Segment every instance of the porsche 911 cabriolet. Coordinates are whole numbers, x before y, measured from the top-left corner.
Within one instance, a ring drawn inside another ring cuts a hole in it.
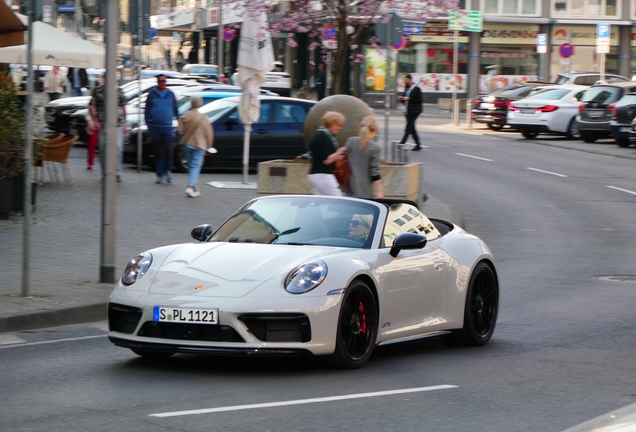
[[[108,303],[109,340],[144,357],[164,357],[179,353],[199,353],[237,355],[305,355],[324,356],[337,368],[357,368],[367,362],[376,346],[420,338],[440,336],[446,342],[457,345],[478,346],[486,344],[492,337],[497,319],[499,296],[498,274],[493,254],[484,242],[450,222],[425,216],[414,202],[388,199],[366,200],[344,197],[306,196],[270,196],[252,199],[214,230],[209,224],[193,228],[191,235],[198,242],[159,247],[142,253],[130,260]]]

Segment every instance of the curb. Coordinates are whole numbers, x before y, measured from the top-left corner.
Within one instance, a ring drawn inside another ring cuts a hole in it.
[[[45,310],[29,313],[19,314],[0,318],[0,333],[37,329],[65,325],[107,320],[107,311],[106,302],[96,303],[83,305],[54,310]]]

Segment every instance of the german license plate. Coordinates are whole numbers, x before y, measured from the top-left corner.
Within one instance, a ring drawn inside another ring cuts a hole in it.
[[[602,116],[604,111],[600,110],[588,110],[587,113],[588,116],[593,118],[597,118]]]
[[[494,104],[492,103],[481,103],[480,106],[481,109],[492,109],[494,108]]]
[[[218,309],[179,308],[155,306],[153,309],[153,322],[160,322],[193,323],[200,324],[209,324],[214,325],[218,324]]]
[[[523,108],[519,111],[523,114],[533,114],[535,113],[535,109],[533,108]]]
[[[631,132],[632,128],[628,127],[620,127],[618,132],[627,133]]]

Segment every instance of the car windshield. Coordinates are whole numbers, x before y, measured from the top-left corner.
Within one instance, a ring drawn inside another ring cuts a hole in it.
[[[581,102],[586,103],[595,103],[600,105],[604,105],[612,103],[620,97],[621,92],[618,87],[600,86],[598,87],[593,87],[587,90],[583,96]]]
[[[528,99],[538,99],[555,100],[559,100],[571,92],[572,90],[568,89],[558,88],[547,88],[549,89],[544,89],[533,94],[525,98]]]
[[[616,105],[617,108],[622,106],[631,105],[636,105],[636,95],[626,95],[617,102]]]
[[[379,216],[379,207],[371,203],[317,196],[307,196],[305,197],[274,197],[255,200],[249,203],[231,217],[211,235],[208,241],[215,242],[310,245],[357,248],[370,248]]]
[[[216,67],[206,66],[194,66],[189,69],[190,73],[199,73],[216,74],[218,70],[217,69]]]
[[[222,99],[218,100],[203,106],[204,107],[199,108],[199,112],[209,117],[210,122],[213,122],[232,109],[237,107],[239,99],[235,97],[230,98]]]
[[[519,86],[513,88],[505,89],[500,93],[497,94],[497,96],[507,97],[516,96],[521,96],[530,92],[534,87],[530,86]]]

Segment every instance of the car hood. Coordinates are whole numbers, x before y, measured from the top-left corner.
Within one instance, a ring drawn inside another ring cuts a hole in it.
[[[264,282],[275,277],[284,277],[296,266],[326,253],[323,247],[213,242],[194,244],[179,245],[169,252],[157,270],[149,292],[156,294],[178,295],[193,294],[203,296],[236,298],[245,296]]]

